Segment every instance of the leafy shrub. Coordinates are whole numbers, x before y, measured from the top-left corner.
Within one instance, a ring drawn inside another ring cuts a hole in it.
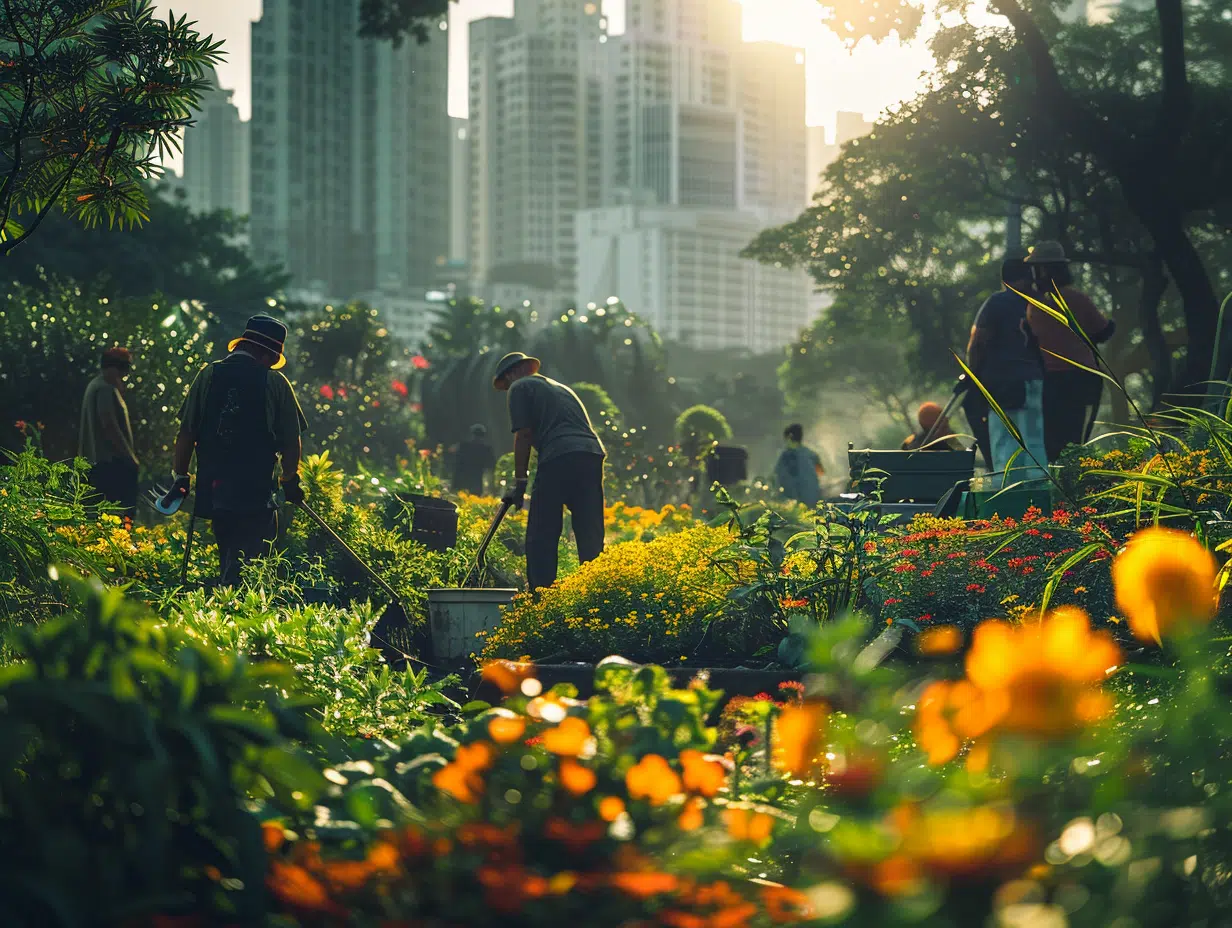
[[[1092,507],[1078,514],[1061,508],[1048,517],[1033,507],[1020,521],[1000,518],[966,523],[960,520],[917,517],[904,532],[891,534],[875,543],[887,566],[878,582],[879,613],[887,624],[898,624],[917,632],[930,624],[950,623],[968,630],[987,618],[1026,616],[1043,606],[1080,605],[1099,623],[1120,624],[1108,565],[1121,539],[1106,526]]]
[[[484,710],[445,737],[422,734],[397,749],[382,748],[329,774],[342,788],[312,820],[289,819],[291,831],[270,827],[277,849],[271,862],[271,886],[284,913],[306,920],[320,915],[366,924],[365,918],[480,926],[538,926],[570,923],[603,926],[658,923],[736,925],[782,913],[784,900],[796,904],[801,894],[739,878],[742,860],[764,845],[780,822],[768,808],[732,803],[724,796],[729,766],[713,754],[714,732],[704,722],[719,696],[701,686],[671,690],[664,670],[611,659],[596,669],[596,697],[582,704],[565,687],[532,699],[514,694],[501,708]]]
[[[426,668],[394,672],[368,644],[377,616],[369,605],[359,604],[346,610],[327,605],[307,605],[278,599],[297,595],[299,577],[280,583],[250,584],[241,589],[224,588],[209,594],[195,590],[169,598],[160,610],[170,624],[226,653],[238,653],[259,661],[273,661],[292,669],[298,681],[297,690],[313,699],[313,715],[325,730],[349,737],[382,738],[405,737],[432,718],[431,713],[454,705],[442,689],[455,681],[451,678],[429,683]]]
[[[261,796],[290,809],[311,801],[325,781],[291,741],[312,733],[302,700],[282,696],[296,690],[294,675],[274,662],[257,664],[199,641],[173,625],[166,625],[96,581],[74,589],[84,608],[34,627],[19,629],[13,637],[23,659],[0,674],[0,738],[7,760],[0,771],[0,891],[6,923],[50,926],[123,924],[161,912],[190,912],[221,923],[255,921],[265,907],[262,879],[265,857],[259,820],[243,803],[244,795]]]
[[[699,526],[650,541],[617,544],[553,586],[539,592],[538,602],[528,594],[520,594],[505,614],[501,624],[483,643],[484,657],[516,659],[528,654],[538,659],[567,656],[569,660],[597,660],[615,652],[639,660],[674,663],[693,658],[711,622],[720,614],[736,581],[712,564],[712,557],[732,540],[727,529]],[[731,644],[720,639],[706,645],[714,653],[724,653]]]
[[[725,417],[717,410],[712,407],[700,404],[691,407],[681,412],[676,421],[675,430],[677,440],[690,458],[696,458],[709,449],[711,444],[729,439],[732,435],[732,430]]]

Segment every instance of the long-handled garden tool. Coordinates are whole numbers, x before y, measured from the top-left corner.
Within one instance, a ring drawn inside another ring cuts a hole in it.
[[[148,492],[148,500],[155,511],[164,516],[171,516],[177,513],[188,495],[190,484],[189,477],[177,477],[170,488],[157,484]],[[195,529],[196,514],[195,510],[190,516],[186,539],[181,572],[181,585],[186,586]]]
[[[392,631],[403,629],[409,645],[410,623],[408,613],[402,604],[398,592],[369,565],[306,503],[300,502],[297,506],[323,531],[390,597],[391,601],[382,613],[372,631],[372,637],[388,662],[392,664],[400,660],[419,660],[406,653],[409,648],[400,647],[392,641]]]
[[[476,553],[475,559],[463,582],[462,587],[468,587],[473,583],[478,584],[482,579],[483,573],[486,568],[486,554],[489,546],[506,514],[512,506],[512,502],[502,501],[501,505],[491,523]]]
[[[942,424],[947,422],[954,408],[962,401],[971,385],[967,381],[965,373],[960,378],[947,404],[938,418],[923,437],[917,450],[926,448],[933,439]]]

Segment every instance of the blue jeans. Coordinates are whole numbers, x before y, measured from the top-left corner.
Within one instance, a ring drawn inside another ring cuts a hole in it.
[[[1016,410],[1003,410],[1019,431],[1023,442],[1022,447],[995,413],[990,411],[988,420],[994,473],[1003,473],[1016,452],[1025,447],[1013,462],[1013,467],[1005,481],[1006,485],[1026,480],[1046,478],[1047,457],[1044,436],[1043,397],[1043,382],[1039,380],[1026,381],[1026,402],[1024,407]]]

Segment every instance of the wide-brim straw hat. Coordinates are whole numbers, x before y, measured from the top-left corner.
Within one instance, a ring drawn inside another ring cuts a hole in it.
[[[1035,245],[1030,251],[1025,260],[1027,264],[1068,264],[1069,260],[1062,245],[1055,241],[1042,241]]]
[[[501,358],[496,367],[493,377],[493,385],[498,386],[504,377],[515,367],[524,362],[531,362],[534,366],[534,373],[540,369],[541,365],[540,360],[519,351],[515,351],[507,354]]]

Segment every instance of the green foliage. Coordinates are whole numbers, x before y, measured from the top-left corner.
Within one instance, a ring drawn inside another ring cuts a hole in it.
[[[17,647],[24,659],[0,672],[0,744],[8,761],[0,771],[0,881],[6,917],[12,924],[60,926],[117,924],[163,912],[187,911],[224,921],[252,922],[264,908],[263,877],[265,857],[258,820],[239,799],[248,791],[294,809],[308,806],[325,782],[290,741],[310,734],[303,701],[279,695],[296,689],[289,670],[270,662],[256,664],[198,641],[123,601],[119,592],[96,585],[76,587],[82,610],[16,634]]]
[[[0,447],[17,448],[24,442],[14,431],[14,419],[43,424],[43,449],[53,459],[73,458],[78,449],[81,398],[89,381],[98,373],[100,352],[117,344],[128,346],[134,353],[134,368],[124,396],[133,426],[137,456],[147,468],[165,474],[178,424],[175,417],[194,372],[203,364],[210,347],[204,339],[205,320],[200,308],[190,304],[170,305],[133,300],[114,300],[89,296],[70,284],[53,283],[45,291],[13,286],[0,303],[0,405],[7,421],[0,421]]]
[[[148,222],[127,229],[88,228],[61,214],[51,213],[34,236],[6,258],[5,269],[8,279],[36,289],[54,289],[54,281],[72,281],[96,296],[117,300],[144,300],[170,306],[187,300],[201,304],[210,317],[209,339],[218,343],[237,335],[250,315],[270,311],[266,301],[276,296],[289,280],[279,269],[256,266],[243,239],[248,227],[245,220],[222,211],[196,215],[186,204],[157,184],[148,193]]]
[[[312,699],[312,716],[325,730],[346,737],[400,739],[454,704],[442,691],[457,680],[452,677],[429,682],[426,669],[393,671],[370,646],[370,636],[378,618],[371,606],[362,603],[343,609],[328,605],[309,605],[297,600],[310,578],[295,574],[289,579],[273,583],[254,577],[241,589],[224,588],[208,594],[199,590],[168,597],[159,610],[168,622],[195,638],[226,653],[237,653],[259,662],[273,661],[292,670],[297,681],[297,691]]]
[[[676,420],[675,431],[677,440],[689,457],[695,459],[707,452],[714,443],[729,439],[732,435],[732,430],[725,417],[717,410],[709,406],[698,404],[687,409],[680,413]]]
[[[423,434],[407,382],[412,354],[380,323],[377,311],[357,302],[340,307],[325,306],[307,312],[297,319],[289,336],[288,374],[299,387],[300,403],[313,409],[305,442],[306,451],[327,451],[345,467],[354,467],[360,462],[390,471]]]
[[[159,165],[177,144],[178,132],[192,123],[192,111],[209,85],[205,71],[222,59],[221,43],[200,36],[184,18],[155,19],[153,0],[10,0],[0,21],[0,41],[6,49],[0,76],[0,177],[0,255],[7,254],[28,237],[51,209],[59,209],[86,225],[138,225],[149,217],[143,181],[161,172]]]

